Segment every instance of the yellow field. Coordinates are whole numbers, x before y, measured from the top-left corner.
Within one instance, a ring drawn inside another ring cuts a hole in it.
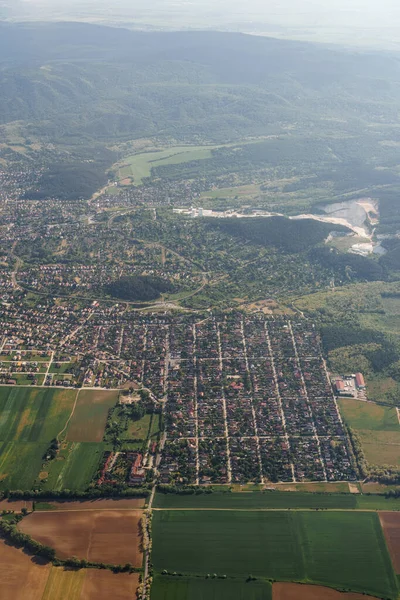
[[[86,574],[86,570],[73,571],[75,570],[68,570],[61,567],[53,567],[51,570],[42,599],[43,600],[80,600],[81,595],[81,591]]]

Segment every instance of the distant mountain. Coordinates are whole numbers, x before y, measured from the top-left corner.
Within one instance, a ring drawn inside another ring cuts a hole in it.
[[[349,129],[360,129],[375,119],[389,123],[394,122],[400,105],[400,60],[396,55],[335,50],[318,45],[237,34],[205,32],[147,33],[75,23],[33,24],[2,24],[0,28],[0,123],[19,121],[29,122],[29,134],[47,136],[54,140],[75,134],[104,139],[131,138],[162,134],[184,139],[200,137],[212,141],[230,141],[246,136],[274,133],[290,126],[319,127],[322,120],[330,119],[340,129],[340,121],[347,123]]]

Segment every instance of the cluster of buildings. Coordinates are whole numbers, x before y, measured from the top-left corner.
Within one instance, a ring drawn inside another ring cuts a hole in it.
[[[338,397],[349,397],[362,399],[366,399],[366,387],[364,378],[363,374],[359,372],[354,374],[340,376],[332,378],[332,384],[334,388],[335,392]]]
[[[211,318],[200,323],[192,323],[175,329],[170,340],[167,387],[166,423],[168,439],[160,469],[162,482],[195,483],[231,483],[310,480],[319,481],[351,480],[357,477],[347,447],[347,440],[321,353],[319,337],[314,327],[305,321],[289,321],[285,319],[268,319],[261,315],[249,317],[238,313],[217,319]]]

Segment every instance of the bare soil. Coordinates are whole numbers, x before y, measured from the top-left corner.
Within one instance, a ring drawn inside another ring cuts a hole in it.
[[[23,551],[8,545],[2,540],[0,540],[0,600],[41,600],[50,571],[51,565],[35,564],[31,557],[23,553]]]
[[[96,562],[103,562],[113,564],[131,563],[134,567],[141,567],[143,558],[140,549],[140,521],[143,511],[117,510],[87,510],[63,511],[36,512],[23,519],[19,526],[21,530],[40,542],[54,548],[57,556],[64,559],[74,556]]]
[[[388,512],[379,512],[379,515],[382,527],[390,554],[392,559],[393,565],[396,573],[400,575],[400,512]]]
[[[26,508],[29,511],[31,511],[33,507],[33,502],[31,501],[25,501],[23,500],[19,501],[15,501],[1,500],[0,503],[0,511],[7,510],[12,510],[16,512],[21,512],[22,508]]]
[[[115,574],[110,571],[88,570],[84,582],[81,593],[80,600],[124,600],[136,598],[136,592],[139,585],[139,574],[126,574],[128,573]]]

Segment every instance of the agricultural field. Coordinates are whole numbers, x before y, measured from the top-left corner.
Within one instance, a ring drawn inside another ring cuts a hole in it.
[[[272,600],[355,600],[373,600],[373,597],[363,594],[343,592],[328,588],[314,585],[310,585],[291,583],[283,583],[279,582],[272,585]]]
[[[96,474],[101,462],[104,453],[105,445],[100,443],[78,442],[67,442],[62,444],[61,449],[57,457],[44,465],[44,469],[39,473],[39,479],[42,483],[43,489],[58,491],[64,489],[78,490],[82,491],[86,489]]]
[[[366,495],[356,494],[312,493],[268,491],[266,492],[215,492],[208,494],[192,494],[188,495],[156,493],[153,504],[154,509],[243,509],[318,509],[367,510],[400,510],[400,498],[387,498],[382,494],[374,494]]]
[[[106,498],[102,499],[73,501],[61,501],[53,500],[50,502],[35,502],[35,511],[47,511],[52,510],[73,511],[77,511],[109,510],[135,510],[144,508],[145,502],[145,498]],[[7,508],[7,503],[0,503],[0,511],[3,505]],[[8,504],[16,504],[15,502]]]
[[[58,557],[67,558],[74,556],[96,562],[103,562],[111,564],[124,564],[129,562],[136,567],[142,567],[142,553],[140,549],[140,520],[143,512],[139,510],[122,510],[62,511],[54,510],[48,512],[42,511],[34,512],[22,520],[19,526],[21,530],[40,542],[54,548]]]
[[[144,178],[150,177],[152,168],[175,164],[179,164],[196,160],[211,158],[213,146],[178,146],[163,150],[132,155],[125,158],[122,163],[117,165],[117,179],[124,185],[141,185]]]
[[[400,425],[397,411],[395,407],[390,407],[382,406],[372,403],[361,402],[353,399],[341,399],[339,402],[340,411],[346,423],[355,430],[360,439],[367,460],[370,464],[379,465],[386,465],[388,464],[400,466]]]
[[[0,579],[1,583],[0,594],[0,600],[41,600],[46,586],[46,582],[50,571],[50,565],[38,564],[22,551],[11,546],[0,540]]]
[[[82,587],[86,572],[84,569],[78,571],[57,567],[53,567],[50,572],[42,599],[43,600],[80,600]]]
[[[0,392],[0,442],[47,442],[56,437],[65,425],[71,413],[76,394],[73,390],[36,389],[29,388],[1,387]]]
[[[47,443],[0,442],[0,490],[9,489],[32,489],[37,475],[40,472],[42,464],[42,458],[48,446]]]
[[[396,573],[400,574],[400,512],[380,512],[379,516],[384,534]]]
[[[79,393],[74,412],[68,425],[67,434],[67,440],[73,442],[101,442],[103,438],[109,409],[116,405],[118,398],[118,392],[115,391],[87,390],[82,389]]]
[[[270,582],[258,581],[246,582],[234,579],[230,579],[224,580],[213,578],[206,579],[202,578],[196,578],[161,576],[156,576],[152,587],[151,596],[151,600],[198,600],[207,598],[209,600],[270,600],[272,597],[272,588]]]
[[[246,579],[249,573],[255,576],[285,581],[303,580],[329,586],[394,599],[398,596],[398,586],[377,514],[373,513],[285,511],[155,511],[153,519],[153,563],[158,574],[164,569],[173,572],[203,576],[208,573]]]

